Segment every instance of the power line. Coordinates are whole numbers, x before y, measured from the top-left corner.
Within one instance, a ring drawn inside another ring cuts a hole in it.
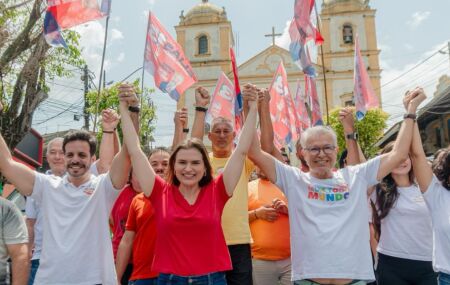
[[[440,50],[442,50],[442,48],[438,50],[425,59],[420,62],[408,70],[404,72],[395,78],[384,84],[379,88],[377,89],[380,89],[384,87],[397,80],[405,75],[418,67],[426,62],[434,56],[439,53]],[[446,46],[443,47],[446,48]]]
[[[80,101],[74,103],[68,107],[68,108],[53,116],[41,122],[35,124],[37,125],[35,126],[40,125],[59,116],[63,114],[72,108],[74,105],[82,103],[82,100],[78,100]]]

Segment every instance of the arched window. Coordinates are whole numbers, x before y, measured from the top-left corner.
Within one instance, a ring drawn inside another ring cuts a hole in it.
[[[351,25],[352,24],[345,24],[343,27],[343,40],[344,44],[353,44],[353,29]]]
[[[208,52],[208,40],[206,35],[203,35],[198,38],[198,54],[207,54]]]

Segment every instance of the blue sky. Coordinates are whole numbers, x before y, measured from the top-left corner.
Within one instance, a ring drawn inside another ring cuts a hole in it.
[[[376,10],[376,26],[378,46],[381,50],[380,61],[382,69],[382,84],[383,108],[392,115],[389,124],[396,122],[402,113],[401,100],[403,92],[416,86],[423,86],[431,97],[438,79],[442,74],[450,74],[450,61],[447,48],[442,50],[448,53],[436,53],[440,48],[444,48],[450,39],[450,18],[447,13],[450,9],[450,1],[446,0],[423,1],[415,0],[377,0],[370,2],[370,6]],[[125,1],[113,0],[105,65],[107,82],[112,80],[117,82],[121,80],[141,65],[147,24],[146,12],[151,9],[170,33],[175,36],[174,26],[178,23],[181,10],[186,11],[202,0],[135,0]],[[258,0],[233,1],[229,0],[213,0],[212,3],[218,6],[225,6],[228,18],[232,23],[234,32],[239,38],[237,57],[239,65],[271,44],[271,39],[264,37],[274,25],[277,32],[286,31],[286,25],[293,15],[293,0]],[[61,103],[58,107],[50,108],[48,104],[41,107],[34,118],[34,127],[43,134],[54,131],[80,127],[83,123],[73,121],[73,114],[82,114],[82,83],[78,75],[68,80],[54,80],[55,84],[50,95],[53,101]],[[84,25],[76,28],[82,36],[83,55],[92,71],[99,73],[105,20]],[[156,145],[169,145],[172,137],[172,116],[177,104],[166,95],[157,90],[154,97],[158,117],[155,134]],[[145,83],[147,87],[154,87],[153,78],[147,73]],[[429,60],[397,79],[401,75],[430,56]],[[283,37],[278,40],[278,44],[283,44]],[[320,11],[321,0],[317,6]],[[58,114],[67,109],[70,111]],[[47,120],[56,115],[55,119]],[[56,100],[64,101],[66,105]]]

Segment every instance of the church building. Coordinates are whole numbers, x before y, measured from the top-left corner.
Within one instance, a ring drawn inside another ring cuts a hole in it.
[[[379,50],[377,44],[375,26],[375,10],[370,8],[368,0],[324,0],[321,9],[320,16],[321,22],[320,29],[325,41],[319,52],[315,67],[317,75],[317,88],[323,116],[331,109],[352,104],[353,91],[354,44],[355,36],[358,33],[362,55],[374,89],[381,103],[380,82]],[[217,6],[207,0],[203,0],[186,12],[181,12],[179,24],[175,28],[178,42],[182,47],[192,66],[198,78],[199,82],[187,90],[178,103],[178,107],[187,106],[189,110],[189,123],[193,122],[194,89],[201,84],[212,93],[220,73],[224,72],[233,83],[229,46],[234,46],[232,23],[227,16],[226,8]],[[298,79],[303,89],[304,85],[304,74],[291,58],[289,51],[276,45],[273,39],[273,44],[238,66],[240,82],[250,82],[261,87],[269,87],[278,65],[282,60],[286,70],[291,94],[296,91]]]

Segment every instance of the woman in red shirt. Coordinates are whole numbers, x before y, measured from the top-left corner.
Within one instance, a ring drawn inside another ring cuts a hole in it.
[[[226,284],[224,271],[231,270],[231,263],[221,226],[221,216],[225,204],[232,194],[238,182],[250,144],[255,136],[257,110],[256,91],[246,95],[249,103],[249,112],[240,136],[240,140],[228,161],[222,174],[214,178],[206,149],[199,139],[189,139],[177,146],[173,151],[169,160],[168,176],[166,181],[156,175],[145,156],[140,147],[139,139],[133,126],[128,111],[128,94],[122,92],[119,96],[121,101],[120,106],[122,121],[123,137],[130,156],[133,169],[144,193],[151,201],[154,208],[154,216],[156,220],[157,236],[152,270],[159,272],[158,284]]]

